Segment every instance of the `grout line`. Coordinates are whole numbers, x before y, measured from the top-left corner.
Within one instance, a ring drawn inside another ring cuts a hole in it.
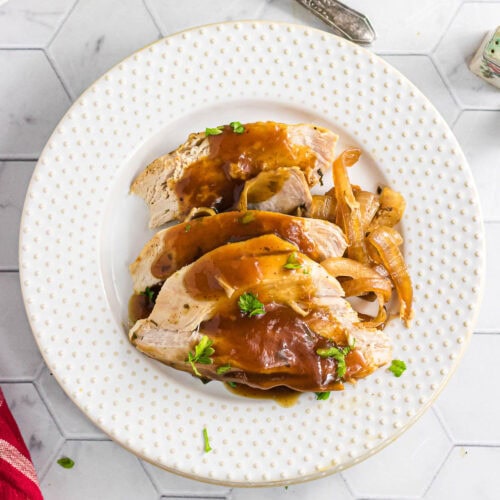
[[[44,50],[44,54],[51,67],[64,90],[71,104],[76,99],[74,98],[73,98],[69,89],[57,68],[55,61],[52,57],[48,50]]]
[[[34,378],[30,377],[28,378],[20,377],[22,378],[13,379],[5,378],[0,378],[0,384],[6,384],[4,385],[11,384],[15,384],[34,383]]]
[[[147,0],[142,0],[143,5],[149,16],[153,22],[153,23],[157,29],[159,34],[161,38],[160,39],[166,36],[166,35],[161,28],[154,15],[152,10],[149,6],[147,2]]]
[[[430,489],[444,466],[444,465],[448,460],[454,448],[453,444],[449,450],[445,457],[442,461],[438,468],[436,469],[434,474],[432,478],[425,489],[424,490],[422,498],[424,498],[427,494]]]
[[[50,458],[44,468],[40,469],[40,471],[35,471],[37,472],[37,476],[40,484],[40,488],[41,488],[41,484],[51,467],[54,463],[56,458],[60,453],[65,444],[65,440],[63,436],[62,438],[62,442],[57,446],[55,451],[50,457]]]
[[[16,155],[1,155],[0,158],[0,162],[10,161],[14,162],[19,161],[17,162],[28,161],[34,161],[34,162],[38,161],[38,155],[34,156],[25,156],[14,154]]]
[[[39,382],[37,380],[33,380],[33,385],[39,397],[50,416],[57,428],[63,439],[66,440],[67,437],[60,424],[56,418],[54,413],[47,402],[44,394],[41,390],[39,386]]]
[[[160,500],[162,496],[162,494],[159,487],[155,482],[153,478],[146,468],[143,460],[138,457],[137,456],[137,460],[138,460],[140,465],[146,476],[159,496]]]
[[[81,443],[82,441],[86,441],[94,443],[104,442],[108,442],[117,444],[116,442],[111,439],[107,437],[101,437],[103,438],[95,437],[89,437],[85,438],[81,437],[81,438],[71,436],[73,437],[70,437],[66,438],[66,442],[70,442]]]
[[[458,442],[454,444],[453,448],[461,447],[476,448],[496,448],[500,449],[500,443],[498,444],[488,444],[474,443],[462,442]]]
[[[429,55],[432,55],[437,49],[443,40],[445,36],[448,32],[451,26],[455,20],[458,15],[458,14],[461,9],[463,4],[458,4],[455,11],[444,29],[442,29],[441,34],[439,38],[433,47],[428,52]]]
[[[19,268],[17,267],[0,267],[0,273],[17,273],[19,272]]]
[[[443,416],[436,405],[434,403],[431,408],[431,410],[434,414],[438,421],[441,427],[448,439],[450,443],[451,447],[453,447],[454,443],[453,437],[450,430],[446,424],[445,420]]]
[[[66,22],[75,9],[77,4],[78,4],[79,0],[75,0],[73,5],[68,11],[64,17],[61,20],[58,26],[55,30],[54,32],[47,42],[45,46],[45,47],[49,47],[53,42],[61,30],[63,26]]]

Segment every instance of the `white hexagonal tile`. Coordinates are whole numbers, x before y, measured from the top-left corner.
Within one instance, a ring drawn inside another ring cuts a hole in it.
[[[25,196],[28,184],[32,174],[35,162],[4,162],[0,161],[0,226],[2,229],[2,243],[0,246],[0,269],[14,270],[18,268],[18,250],[19,228],[20,219]]]
[[[208,494],[212,497],[224,497],[229,494],[229,487],[212,485],[185,478],[171,473],[153,465],[143,461],[143,464],[147,472],[151,477],[154,483],[161,494],[168,496],[176,495],[189,496],[194,496]]]
[[[500,465],[500,448],[488,447],[464,447],[458,446],[453,449],[425,497],[426,500],[441,500],[445,499],[462,500],[498,500],[500,493],[500,476],[498,472]]]
[[[377,34],[377,38],[371,47],[375,52],[408,53],[429,53],[438,42],[443,30],[443,26],[447,25],[452,18],[461,0],[384,0],[384,2],[368,2],[364,0],[350,0],[347,5],[365,14],[370,20]]]
[[[34,465],[39,477],[43,477],[43,475],[64,440],[55,423],[32,383],[8,383],[1,386],[10,409],[17,423],[24,440],[28,448]]]
[[[500,408],[500,399],[496,395],[500,386],[500,366],[498,362],[498,354],[500,350],[500,336],[496,334],[489,334],[481,335],[474,335],[461,363],[450,382],[437,401],[436,406],[452,436],[454,442],[461,444],[496,444],[500,446],[500,428],[499,424]],[[480,379],[481,391],[478,390],[478,377],[471,377],[471,373],[480,373]],[[487,409],[485,407],[485,397],[488,393],[494,397],[488,398]]]
[[[336,474],[322,479],[317,480],[301,484],[291,485],[287,487],[260,488],[257,490],[245,488],[233,488],[232,493],[231,500],[253,500],[257,498],[260,500],[301,500],[309,499],[320,500],[353,500],[354,498],[348,489],[341,475]]]
[[[5,50],[0,50],[0,66],[2,73],[0,80],[0,131],[0,157],[7,158],[34,158],[38,156],[52,131],[68,107],[70,102],[60,82],[42,50],[23,50],[19,51]]]
[[[420,420],[393,443],[374,456],[342,473],[347,481],[353,493],[360,497],[397,498],[422,495],[436,473],[451,448],[451,443],[435,414],[430,409]]]
[[[46,404],[53,414],[65,436],[69,438],[106,438],[106,435],[95,426],[92,423],[86,416],[70,399],[61,388],[54,377],[50,373],[46,366],[36,381],[41,394]]]
[[[429,57],[422,55],[398,55],[394,56],[383,56],[385,60],[396,68],[402,73],[420,89],[425,96],[429,99],[442,115],[447,122],[451,124],[455,121],[459,113],[460,109],[451,94],[436,68]]]
[[[322,29],[329,29],[324,23],[302,6],[293,0],[287,0],[276,2],[270,2],[266,0],[233,0],[229,2],[222,0],[179,2],[175,0],[145,0],[152,14],[157,21],[164,35],[171,34],[184,29],[202,24],[234,20],[262,19],[276,21],[304,24]],[[171,14],[175,8],[175,17]],[[193,16],[193,11],[196,11],[196,16]],[[222,11],[224,15],[220,16]]]
[[[489,111],[464,111],[455,125],[454,131],[469,162],[479,194],[485,220],[500,220],[500,205],[498,201],[498,187],[500,183],[500,113]]]
[[[435,57],[437,64],[458,100],[463,106],[481,109],[500,109],[500,91],[470,72],[468,65],[487,32],[495,28],[500,23],[500,3],[465,3],[461,8],[435,51]]]
[[[24,380],[34,378],[42,363],[42,359],[38,348],[35,342],[26,317],[20,287],[18,273],[5,273],[0,273],[0,316],[0,337],[1,341],[0,356],[0,380],[6,381],[11,380]]]
[[[138,459],[133,455],[111,441],[66,441],[51,466],[41,483],[41,489],[45,500],[85,500],[94,499],[117,500],[131,499],[150,500],[157,499],[158,495],[151,482],[144,471]],[[69,457],[75,462],[72,469],[66,469],[57,464],[56,460],[61,457]]]
[[[77,96],[94,81],[111,67],[133,52],[161,37],[142,0],[109,0],[105,2],[98,0],[87,0],[78,3],[51,44],[49,50],[61,75],[73,97]]]
[[[50,39],[68,11],[74,4],[76,0],[51,0],[50,5],[39,0],[15,0],[17,1],[0,2],[0,45],[3,47],[43,47]]]
[[[500,223],[485,223],[486,233],[486,266],[485,281],[483,297],[475,330],[481,332],[499,333],[498,310],[498,299],[500,296],[500,261],[497,256],[500,248]]]

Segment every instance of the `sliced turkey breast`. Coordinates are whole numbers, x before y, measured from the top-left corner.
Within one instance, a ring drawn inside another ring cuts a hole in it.
[[[150,210],[150,227],[157,227],[172,220],[184,217],[194,207],[210,207],[222,211],[229,209],[237,203],[244,182],[254,177],[262,171],[271,170],[281,167],[298,167],[302,171],[309,186],[315,185],[333,162],[333,155],[338,136],[327,129],[309,124],[288,125],[274,122],[258,122],[244,125],[243,133],[236,133],[231,126],[221,127],[217,135],[202,133],[191,134],[186,142],[174,151],[157,159],[138,175],[131,186],[131,191],[144,199]]]
[[[292,244],[274,235],[266,235],[244,241],[220,246],[170,276],[163,285],[150,316],[137,322],[130,331],[130,340],[142,352],[175,368],[197,374],[206,378],[237,382],[264,389],[282,385],[301,391],[320,391],[335,388],[340,381],[363,377],[390,359],[391,351],[389,342],[384,332],[360,327],[356,313],[345,299],[339,283],[321,266],[302,253]],[[193,353],[197,344],[203,339],[211,341],[214,351],[209,364],[188,362],[189,352]],[[245,294],[252,294],[263,306],[263,311],[253,316],[242,312],[240,301]],[[320,356],[317,350],[331,350],[336,356]]]
[[[138,293],[165,280],[181,267],[191,263],[204,254],[228,242],[242,240],[266,234],[275,234],[295,245],[299,251],[318,262],[330,257],[338,257],[343,255],[347,245],[344,235],[338,226],[327,221],[290,216],[278,213],[259,211],[249,211],[245,212],[228,212],[196,219],[170,227],[159,232],[146,244],[137,258],[129,267],[134,285],[134,291]]]

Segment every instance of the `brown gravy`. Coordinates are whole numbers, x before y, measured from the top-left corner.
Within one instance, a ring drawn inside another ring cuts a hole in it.
[[[229,364],[242,372],[235,372],[231,379],[236,382],[246,383],[268,389],[278,386],[287,386],[302,391],[325,391],[338,389],[337,364],[333,358],[321,358],[315,353],[318,348],[326,348],[331,345],[328,340],[312,331],[308,325],[308,321],[298,315],[289,307],[276,304],[266,304],[266,315],[250,318],[237,314],[230,316],[215,315],[211,320],[202,323],[200,330],[212,339],[216,357],[215,362],[221,365]],[[364,360],[356,350],[345,356],[347,369],[346,378],[350,378],[365,368]]]
[[[228,391],[239,396],[256,399],[271,399],[281,406],[286,408],[294,406],[302,393],[285,387],[281,386],[266,390],[259,389],[240,384],[236,385],[233,387],[228,384],[224,384]]]
[[[164,280],[183,266],[191,263],[206,253],[229,242],[233,242],[247,239],[266,234],[275,234],[297,246],[300,251],[314,260],[318,260],[320,256],[316,243],[309,236],[306,228],[300,219],[275,213],[254,211],[250,211],[243,214],[239,212],[230,212],[197,219],[171,227],[165,234],[163,245],[164,249],[152,264],[151,271],[156,278]]]
[[[211,207],[219,211],[224,211],[234,206],[238,199],[245,180],[255,176],[261,171],[279,167],[299,166],[306,175],[315,167],[316,159],[310,148],[290,143],[286,125],[270,122],[258,122],[245,125],[245,131],[240,134],[234,132],[230,126],[225,126],[221,134],[209,136],[209,154],[189,165],[175,185],[175,189],[181,213],[185,215],[194,207]]]

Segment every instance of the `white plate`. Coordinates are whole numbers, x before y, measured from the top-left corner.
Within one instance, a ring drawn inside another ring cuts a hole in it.
[[[21,227],[20,265],[23,293],[31,326],[46,362],[64,389],[93,422],[128,450],[168,470],[205,481],[243,486],[284,484],[321,477],[357,463],[384,447],[416,421],[445,385],[463,353],[477,314],[483,279],[483,234],[476,191],[465,159],[448,126],[421,93],[397,71],[370,52],[327,33],[300,26],[262,22],[232,22],[190,30],[159,41],[126,59],[93,84],[75,103],[53,133],[39,161],[27,194]],[[404,193],[408,206],[404,221],[405,253],[415,285],[415,320],[408,330],[396,319],[386,328],[395,345],[394,357],[405,360],[408,368],[400,379],[383,369],[325,401],[316,401],[313,394],[302,395],[295,407],[283,408],[272,401],[241,398],[228,392],[218,382],[204,385],[189,375],[169,369],[139,353],[128,342],[123,324],[132,287],[127,268],[149,236],[146,210],[141,200],[127,194],[130,182],[149,161],[182,143],[189,132],[232,121],[274,120],[286,122],[315,122],[341,134],[342,145],[359,145],[364,152],[361,163],[352,169],[353,181],[371,189],[383,182]],[[202,428],[207,427],[213,451],[203,452]]]

